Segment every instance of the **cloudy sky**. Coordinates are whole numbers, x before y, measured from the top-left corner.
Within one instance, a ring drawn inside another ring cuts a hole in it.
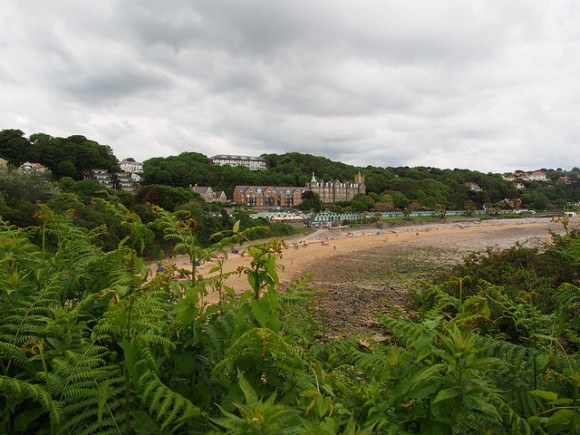
[[[133,157],[139,160],[194,150],[208,155],[306,152],[361,166],[428,166],[496,171],[580,166],[580,3],[576,0],[355,0],[101,0],[90,2],[55,0],[6,0],[0,10],[0,129],[18,128],[28,135],[39,132],[60,136],[79,134],[111,146],[118,158]]]

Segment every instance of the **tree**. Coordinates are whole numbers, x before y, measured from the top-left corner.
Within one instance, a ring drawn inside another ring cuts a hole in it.
[[[351,204],[351,210],[359,212],[369,211],[375,206],[375,202],[370,196],[362,194],[358,194],[353,197]]]
[[[392,195],[394,203],[396,207],[402,210],[406,209],[409,206],[410,202],[406,195],[400,192],[394,192]]]
[[[76,177],[77,175],[77,170],[73,162],[69,160],[63,160],[58,164],[57,169],[57,173],[62,177]]]
[[[2,130],[0,133],[0,156],[7,160],[10,165],[17,166],[26,161],[34,160],[34,154],[30,142],[24,137],[24,133],[20,130]]]
[[[302,202],[298,205],[294,207],[304,211],[313,211],[317,212],[323,209],[323,204],[318,194],[309,190],[302,193]]]

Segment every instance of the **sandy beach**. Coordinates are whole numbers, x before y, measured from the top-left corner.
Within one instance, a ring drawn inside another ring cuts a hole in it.
[[[279,273],[280,282],[283,286],[310,272],[314,274],[315,280],[318,284],[322,283],[333,274],[332,269],[339,270],[353,268],[360,270],[365,268],[365,262],[356,260],[363,257],[362,252],[372,252],[372,262],[381,261],[381,253],[399,252],[431,247],[446,250],[455,262],[468,252],[484,250],[490,248],[502,249],[512,246],[516,243],[539,244],[549,239],[549,230],[563,232],[562,224],[551,222],[550,218],[524,218],[522,219],[503,219],[479,221],[475,219],[457,222],[404,226],[382,229],[370,228],[353,230],[349,229],[318,230],[311,234],[286,239],[286,248],[282,251],[283,256],[279,263],[282,267]],[[225,261],[224,272],[235,271],[238,267],[249,265],[251,258],[247,255],[230,253]],[[250,288],[244,275],[240,275],[236,273],[227,280],[227,284],[240,292]],[[177,256],[166,260],[164,264],[174,264],[179,268],[190,268],[189,259],[185,256]],[[208,276],[215,262],[207,262],[196,268],[201,275]],[[209,304],[218,301],[218,294],[209,294],[206,300]],[[242,253],[244,247],[237,247]],[[156,266],[151,264],[153,271]]]

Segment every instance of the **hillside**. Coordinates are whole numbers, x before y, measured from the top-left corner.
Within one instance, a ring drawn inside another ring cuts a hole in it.
[[[501,174],[483,173],[466,169],[441,169],[429,167],[359,167],[333,161],[328,158],[295,152],[262,155],[269,163],[268,170],[253,172],[243,167],[211,166],[206,155],[195,152],[185,152],[175,156],[157,157],[144,161],[144,185],[162,185],[186,188],[191,185],[211,186],[214,191],[224,190],[230,198],[236,185],[304,186],[314,173],[318,179],[351,181],[359,171],[365,176],[368,197],[359,208],[380,211],[396,209],[463,209],[499,206],[508,207],[499,203],[507,198],[521,200],[523,206],[538,209],[562,209],[570,202],[576,202],[580,197],[579,169],[575,168],[571,171],[545,169],[548,178],[547,182],[523,181],[524,190],[515,189],[513,182],[502,179]],[[26,161],[36,161],[49,168],[54,178],[70,177],[80,181],[84,171],[98,167],[112,171],[118,170],[117,159],[109,146],[100,144],[80,135],[60,138],[41,133],[33,134],[28,140],[20,130],[1,130],[0,135],[0,155],[13,165]],[[482,191],[472,191],[465,183],[476,183]],[[560,177],[568,177],[568,182],[561,181]]]

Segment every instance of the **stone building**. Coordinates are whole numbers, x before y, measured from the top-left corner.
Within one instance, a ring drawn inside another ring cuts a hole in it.
[[[212,187],[202,186],[196,186],[198,185],[191,186],[190,184],[190,188],[197,193],[207,202],[225,202],[228,200],[226,195],[224,191],[213,191]]]
[[[306,189],[318,194],[323,203],[331,203],[341,201],[349,201],[356,195],[360,193],[365,194],[366,192],[365,180],[363,175],[359,172],[355,177],[355,182],[342,182],[338,180],[326,181],[318,181],[313,172],[311,181],[306,185]]]
[[[263,186],[236,186],[233,195],[233,200],[238,204],[256,207],[292,207],[302,202],[302,192],[307,190],[303,188],[293,187]]]

